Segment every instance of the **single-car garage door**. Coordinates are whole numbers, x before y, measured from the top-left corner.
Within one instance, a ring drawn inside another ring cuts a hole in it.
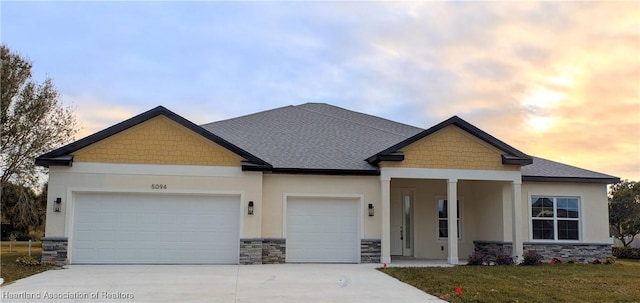
[[[75,193],[70,262],[74,264],[237,264],[239,256],[239,238],[240,196],[161,195],[143,194],[87,193]]]
[[[329,198],[297,198],[289,197],[287,201],[286,262],[319,262],[342,263],[359,263],[359,199]]]

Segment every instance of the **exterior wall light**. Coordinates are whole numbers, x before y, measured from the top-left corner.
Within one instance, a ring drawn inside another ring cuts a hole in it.
[[[248,215],[253,215],[254,213],[254,203],[253,201],[249,201],[248,204]]]
[[[61,207],[62,199],[59,197],[55,199],[54,204],[54,212],[61,212]]]
[[[368,215],[370,216],[374,216],[374,208],[373,204],[369,203],[371,204],[368,204]]]

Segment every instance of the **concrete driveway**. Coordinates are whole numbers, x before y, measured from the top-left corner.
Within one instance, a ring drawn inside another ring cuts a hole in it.
[[[223,265],[77,265],[58,270],[52,270],[2,286],[0,302],[261,302],[378,302],[382,303],[397,302],[446,302],[375,270],[376,264],[283,264],[281,265],[251,265],[247,266]]]

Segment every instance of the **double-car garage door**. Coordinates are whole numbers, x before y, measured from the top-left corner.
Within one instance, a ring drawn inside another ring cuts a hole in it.
[[[72,264],[237,264],[239,256],[240,196],[159,195],[144,194],[83,193],[75,193],[70,259]]]
[[[239,260],[240,218],[240,196],[177,195],[106,193],[75,193],[74,198],[70,258],[71,264],[237,264]],[[299,262],[357,263],[359,259],[360,225],[359,199],[312,197],[289,197],[286,201],[286,262]]]

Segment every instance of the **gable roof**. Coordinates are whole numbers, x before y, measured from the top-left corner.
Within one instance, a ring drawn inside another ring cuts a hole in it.
[[[72,153],[83,148],[114,135],[123,131],[153,118],[161,115],[166,117],[221,146],[231,151],[249,161],[248,165],[258,165],[268,167],[269,163],[227,141],[180,116],[162,106],[159,106],[155,108],[84,138],[40,156],[36,158],[36,164],[42,166],[48,167],[51,165],[63,165],[70,166],[73,161]]]
[[[366,160],[370,163],[377,163],[382,160],[402,161],[404,159],[400,151],[401,149],[426,137],[446,127],[453,125],[465,131],[504,152],[502,159],[502,164],[512,164],[527,165],[532,163],[532,158],[529,156],[498,139],[483,131],[462,119],[457,116],[454,116],[434,126],[377,153]]]
[[[308,103],[300,105],[283,107],[198,126],[165,108],[160,106],[80,140],[38,157],[35,162],[40,166],[61,165],[72,165],[74,152],[159,115],[163,115],[246,159],[241,166],[244,171],[261,171],[279,173],[297,173],[343,175],[380,175],[380,170],[376,163],[381,160],[401,160],[404,156],[401,149],[447,126],[455,125],[504,152],[502,158],[503,164],[525,165],[521,167],[522,181],[617,183],[619,178],[527,155],[503,142],[456,116],[446,120],[426,130],[416,127],[322,103]]]

